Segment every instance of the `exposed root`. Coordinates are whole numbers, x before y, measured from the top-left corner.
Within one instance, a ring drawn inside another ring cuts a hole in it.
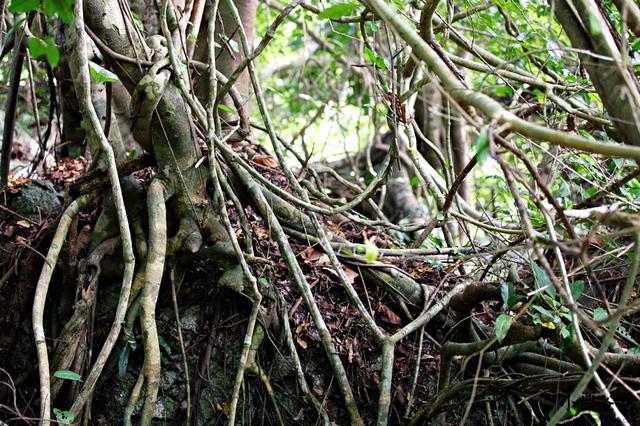
[[[312,316],[316,328],[321,338],[323,347],[335,373],[336,380],[343,395],[345,405],[352,423],[358,425],[364,424],[361,417],[348,381],[344,367],[331,340],[331,335],[319,310],[318,306],[304,275],[292,251],[291,247],[279,221],[254,180],[246,171],[232,162],[235,171],[241,179],[258,207],[271,225],[272,234],[279,246],[284,259],[303,298]]]
[[[182,353],[185,382],[186,404],[186,411],[187,415],[186,420],[186,424],[190,424],[191,404],[190,377],[189,372],[188,362],[185,350],[184,341],[183,337],[176,291],[175,268],[172,268],[170,274],[171,295],[176,323],[181,353]]]
[[[121,289],[113,323],[108,335],[84,384],[71,408],[73,414],[76,418],[85,403],[90,397],[105,364],[111,352],[117,341],[126,312],[135,266],[132,241],[126,209],[118,175],[114,152],[102,128],[91,100],[90,89],[90,82],[86,35],[84,29],[83,0],[77,0],[74,5],[74,13],[75,17],[71,41],[75,44],[71,58],[70,65],[75,71],[75,77],[74,83],[80,107],[84,117],[87,121],[89,134],[94,141],[98,141],[106,161],[114,202],[116,209],[123,252],[124,268]]]
[[[306,399],[312,403],[321,417],[325,426],[329,425],[330,421],[326,410],[313,394],[311,392],[303,371],[299,356],[297,352],[291,331],[289,320],[288,308],[284,299],[278,290],[277,295],[280,308],[280,314],[282,318],[285,339],[294,365],[298,384]]]
[[[144,382],[144,371],[142,368],[139,373],[135,384],[131,392],[124,410],[124,415],[123,422],[124,426],[131,426],[132,424],[131,418],[135,409],[135,406],[139,400]]]
[[[149,425],[151,422],[159,388],[161,364],[159,343],[155,315],[156,305],[165,264],[167,244],[167,228],[165,198],[165,187],[163,182],[156,177],[151,183],[148,190],[147,199],[149,222],[149,244],[147,260],[145,268],[145,282],[141,296],[141,323],[144,346],[144,366],[145,398],[140,418],[140,425]]]
[[[40,385],[40,416],[43,426],[49,425],[51,420],[50,413],[51,395],[48,351],[43,322],[44,311],[49,284],[60,252],[70,226],[79,211],[88,205],[93,198],[93,194],[85,194],[72,202],[62,215],[48,252],[46,260],[36,287],[33,305],[32,322],[37,354]]]
[[[97,286],[101,273],[100,264],[106,255],[113,254],[120,244],[119,238],[115,237],[100,243],[87,258],[81,262],[78,283],[79,292],[72,317],[67,323],[58,339],[56,350],[53,360],[54,370],[68,370],[73,361],[86,351],[86,339],[90,333],[91,324],[87,323],[87,319],[91,318],[97,295]],[[54,400],[63,383],[62,379],[54,378],[52,382],[52,400]],[[79,367],[73,371],[80,371]]]

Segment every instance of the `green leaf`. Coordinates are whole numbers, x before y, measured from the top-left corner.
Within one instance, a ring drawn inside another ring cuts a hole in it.
[[[494,90],[495,95],[501,97],[509,97],[513,95],[513,91],[509,86],[505,86],[501,85],[500,86],[496,86]]]
[[[537,311],[543,315],[545,320],[552,320],[557,316],[552,313],[552,312],[545,308],[539,305],[531,305],[531,308]]]
[[[389,67],[387,63],[384,58],[378,55],[366,46],[364,49],[364,57],[367,61],[375,66],[380,69],[388,69]]]
[[[60,61],[60,55],[58,47],[54,44],[52,43],[47,45],[46,53],[47,61],[52,68],[56,68],[58,65]]]
[[[476,143],[476,158],[479,166],[485,162],[489,155],[489,140],[488,131],[486,127],[481,130]]]
[[[233,108],[225,104],[218,104],[218,109],[228,113],[237,113],[237,111]]]
[[[581,413],[585,413],[592,417],[596,426],[601,426],[602,424],[602,422],[600,418],[600,414],[596,411],[590,410],[586,410],[581,412]]]
[[[78,373],[68,370],[59,370],[54,373],[54,377],[55,377],[66,380],[78,381],[82,381],[81,377]]]
[[[606,310],[603,308],[596,308],[593,312],[593,319],[596,321],[600,321],[605,320],[608,316]]]
[[[639,38],[635,40],[631,45],[632,50],[636,51],[640,51],[640,38]]]
[[[27,46],[32,57],[37,58],[42,56],[46,56],[48,62],[53,69],[58,66],[60,58],[60,54],[58,49],[55,43],[51,37],[46,37],[42,39],[34,37],[29,40]]]
[[[126,374],[129,358],[129,354],[131,350],[131,345],[127,342],[121,352],[118,361],[118,379],[123,380]]]
[[[627,352],[628,354],[633,355],[640,355],[640,346],[636,346],[638,347],[630,348]]]
[[[496,320],[495,331],[496,337],[501,344],[507,334],[512,323],[512,317],[507,314],[500,314]]]
[[[160,347],[165,351],[167,355],[170,355],[172,351],[170,346],[163,336],[158,336],[158,339]]]
[[[365,25],[368,30],[372,32],[377,32],[380,28],[381,27],[379,22],[375,21],[371,22],[367,22],[366,25]]]
[[[266,277],[260,277],[257,282],[263,286],[267,287],[269,286],[269,282]]]
[[[32,57],[37,58],[46,54],[47,45],[45,41],[36,37],[34,37],[30,39],[29,38],[27,46]]]
[[[359,7],[355,4],[345,3],[340,3],[327,8],[318,14],[318,18],[323,19],[337,19],[349,15]]]
[[[9,10],[14,13],[29,12],[39,9],[40,0],[12,0],[9,6]]]
[[[93,80],[99,83],[111,83],[116,82],[119,80],[116,74],[106,69],[92,61],[89,61],[89,69],[91,77]]]
[[[503,302],[506,305],[508,303],[509,297],[513,294],[511,290],[514,286],[513,283],[505,283],[507,282],[501,284],[501,295]]]
[[[379,254],[379,250],[377,246],[369,241],[370,240],[366,240],[365,243],[365,258],[368,264],[369,263],[373,263],[377,259]]]
[[[414,176],[410,178],[410,185],[414,187],[418,186],[420,184],[420,180],[418,176]]]
[[[54,408],[53,411],[54,415],[55,415],[58,422],[63,425],[71,425],[74,419],[74,416],[72,412],[67,410],[63,411],[57,408]]]
[[[573,300],[576,301],[580,298],[584,291],[585,287],[585,282],[582,280],[577,280],[570,284],[570,289]]]
[[[516,305],[521,302],[523,302],[527,300],[528,299],[524,296],[520,295],[510,296],[507,303],[507,308],[511,309]]]
[[[142,32],[144,32],[144,27],[143,23],[141,19],[135,12],[131,12],[131,14],[133,18],[133,20],[137,28]],[[190,36],[191,38],[191,35],[189,35],[188,40]]]
[[[68,24],[72,22],[74,16],[73,13],[73,0],[44,0],[43,11],[47,16],[51,17],[57,14],[63,22]]]
[[[512,281],[507,283],[503,283],[501,287],[501,293],[502,299],[504,303],[508,309],[512,309],[517,303],[522,302],[527,300],[527,298],[521,295],[517,294],[515,285]]]
[[[551,298],[555,299],[556,294],[556,290],[552,285],[549,277],[545,271],[535,262],[531,260],[531,265],[535,281],[536,288],[541,288],[546,287],[545,291]]]

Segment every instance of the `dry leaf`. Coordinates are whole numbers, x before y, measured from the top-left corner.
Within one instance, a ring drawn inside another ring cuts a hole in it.
[[[348,279],[350,284],[352,284],[356,281],[355,280],[359,275],[357,272],[345,266],[343,266],[343,270],[345,273]]]
[[[301,257],[305,260],[309,262],[317,261],[323,254],[322,252],[312,247],[308,247],[300,253]]]
[[[377,305],[376,310],[379,314],[381,320],[394,325],[400,325],[402,322],[401,318],[387,306],[382,304]]]
[[[277,169],[279,165],[278,162],[273,159],[269,157],[263,156],[257,156],[252,160],[256,163],[270,168]]]
[[[296,336],[296,340],[298,344],[299,344],[302,349],[307,349],[308,345],[306,341],[301,338],[300,336]]]

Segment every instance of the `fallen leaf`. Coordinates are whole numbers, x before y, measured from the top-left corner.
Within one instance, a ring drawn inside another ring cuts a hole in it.
[[[343,266],[343,269],[348,279],[350,284],[352,284],[356,281],[355,280],[359,275],[357,272],[345,266]]]
[[[387,306],[379,303],[376,307],[376,310],[379,314],[380,319],[390,324],[396,325],[400,325],[402,322],[401,318]]]
[[[277,169],[279,165],[278,162],[271,158],[266,156],[257,156],[252,160],[256,163],[270,168]]]
[[[27,229],[31,227],[31,223],[25,220],[18,220],[15,224],[22,228],[26,228]]]
[[[296,340],[299,345],[304,349],[307,349],[308,345],[306,341],[301,338],[300,336],[296,336]]]

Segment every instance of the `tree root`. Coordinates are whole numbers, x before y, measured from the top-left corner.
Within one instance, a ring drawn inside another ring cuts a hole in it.
[[[313,394],[311,392],[303,371],[299,356],[296,349],[291,330],[288,315],[289,315],[286,303],[280,292],[278,290],[277,295],[280,308],[280,314],[282,318],[284,335],[295,368],[298,384],[306,399],[312,403],[321,417],[325,426],[329,425],[330,421],[326,410]]]
[[[272,236],[277,242],[285,261],[302,296],[312,316],[316,328],[320,336],[323,347],[335,372],[335,376],[344,399],[345,405],[352,423],[358,425],[363,424],[350,386],[348,382],[344,367],[331,340],[331,336],[304,275],[294,255],[281,225],[259,187],[246,171],[236,164],[232,163],[235,172],[242,180],[247,190],[263,215],[271,225]]]
[[[66,325],[58,338],[58,342],[52,363],[55,370],[67,370],[76,356],[86,349],[86,344],[82,341],[88,336],[90,325],[86,322],[90,316],[95,304],[97,289],[97,284],[100,277],[100,265],[105,255],[113,254],[120,244],[120,238],[114,237],[99,244],[85,260],[81,262],[77,288],[79,289],[73,315]],[[51,392],[53,401],[63,383],[62,379],[53,378]]]
[[[161,363],[159,343],[155,317],[156,304],[164,269],[167,246],[167,228],[165,198],[165,187],[163,182],[156,177],[151,183],[148,190],[147,199],[149,222],[149,243],[148,254],[145,269],[145,281],[141,296],[141,325],[143,334],[144,350],[144,366],[145,398],[140,419],[140,424],[145,426],[151,423],[152,417],[159,388]]]
[[[70,226],[79,211],[88,205],[93,198],[93,194],[87,194],[78,198],[67,207],[59,223],[48,252],[46,260],[36,287],[33,306],[32,322],[38,360],[38,366],[40,382],[40,417],[44,426],[50,424],[50,408],[51,400],[50,381],[49,360],[43,321],[44,311],[49,284],[61,249]]]

